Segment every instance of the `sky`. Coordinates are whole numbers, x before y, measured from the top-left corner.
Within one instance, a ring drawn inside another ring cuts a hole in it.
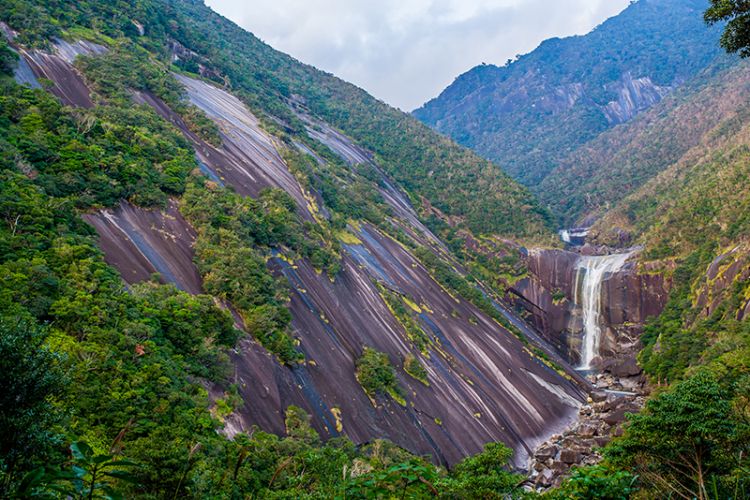
[[[631,0],[251,0],[206,0],[207,5],[251,32],[270,45],[304,62],[331,73],[363,88],[376,97],[405,111],[410,111],[436,96],[460,74],[481,63],[502,65],[515,55],[529,53],[545,39],[586,33],[606,19],[622,11]]]

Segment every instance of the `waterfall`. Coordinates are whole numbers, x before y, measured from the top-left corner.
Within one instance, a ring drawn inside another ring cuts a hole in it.
[[[625,253],[602,256],[583,256],[578,259],[575,286],[575,303],[579,305],[579,296],[583,320],[583,339],[581,351],[581,364],[579,369],[584,370],[591,369],[591,362],[599,353],[599,349],[601,333],[601,306],[602,284],[606,277],[620,270],[633,253]]]

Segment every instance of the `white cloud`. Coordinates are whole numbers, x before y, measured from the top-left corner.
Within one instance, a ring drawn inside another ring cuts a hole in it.
[[[287,0],[206,0],[207,4],[279,50],[358,85],[377,97],[405,110],[411,110],[436,95],[461,73],[482,62],[500,64],[517,54],[530,52],[545,38],[585,33],[627,6],[630,0]]]

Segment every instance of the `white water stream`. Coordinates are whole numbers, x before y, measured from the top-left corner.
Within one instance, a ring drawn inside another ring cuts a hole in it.
[[[593,359],[598,356],[602,330],[601,325],[602,283],[610,275],[620,270],[633,252],[629,253],[600,256],[581,256],[577,263],[577,268],[575,288],[575,303],[581,305],[583,322],[583,339],[581,351],[581,361],[580,370],[590,370]]]

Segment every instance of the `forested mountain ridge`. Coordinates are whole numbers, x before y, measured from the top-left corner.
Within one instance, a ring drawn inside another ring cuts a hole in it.
[[[695,147],[716,135],[715,130],[720,123],[735,120],[748,96],[749,78],[746,63],[739,64],[735,55],[718,58],[695,78],[631,121],[601,134],[561,159],[558,166],[538,185],[539,196],[564,224],[574,225],[592,221],[617,205],[620,200],[635,191]]]
[[[0,0],[0,263],[0,371],[8,375],[0,379],[0,496],[15,498],[534,498],[511,469],[524,466],[538,443],[560,432],[587,410],[588,383],[502,300],[505,287],[528,276],[513,238],[551,243],[548,215],[533,198],[496,167],[347,84],[277,52],[194,0]],[[722,204],[724,191],[745,180],[745,111],[741,105],[707,133],[696,127],[700,150],[682,157],[707,159],[672,176],[692,189],[673,194],[669,178],[628,210],[645,214],[654,227],[627,226],[637,239],[664,224],[664,239],[650,241],[643,256],[663,263],[677,287],[665,314],[648,326],[642,363],[657,384],[645,411],[583,444],[591,449],[623,431],[604,451],[604,464],[567,469],[571,477],[544,497],[557,499],[662,497],[678,491],[688,498],[746,497],[750,435],[746,314],[749,298],[744,219]],[[742,101],[741,78],[729,80],[733,100]],[[606,394],[597,405],[625,415]],[[674,201],[664,218],[654,199]],[[744,190],[729,200],[744,207]],[[691,240],[682,235],[691,226],[699,229]],[[690,208],[700,208],[696,226]]]
[[[610,128],[628,121],[698,74],[721,52],[718,46],[719,28],[707,29],[701,18],[707,4],[705,0],[642,0],[633,3],[622,13],[606,21],[587,35],[545,41],[535,50],[502,67],[482,65],[462,75],[439,96],[413,112],[419,119],[503,166],[512,176],[539,193],[538,185],[558,164],[563,157]]]

